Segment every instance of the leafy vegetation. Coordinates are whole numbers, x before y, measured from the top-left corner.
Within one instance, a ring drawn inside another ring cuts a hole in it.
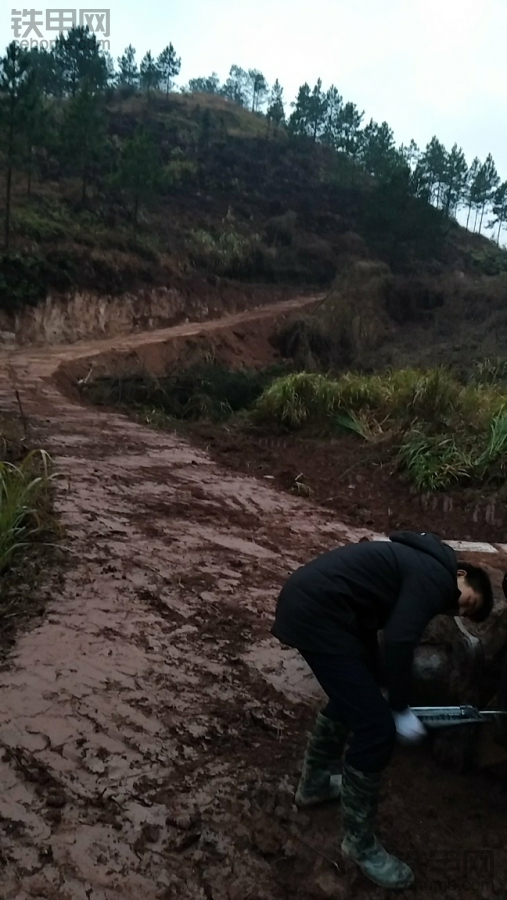
[[[405,471],[411,482],[421,491],[443,490],[458,484],[483,484],[486,480],[503,488],[507,471],[507,386],[492,381],[489,367],[477,366],[476,373],[486,372],[484,382],[477,373],[474,380],[464,384],[447,369],[402,369],[371,375],[348,372],[337,377],[319,373],[299,372],[286,373],[278,366],[259,371],[230,371],[215,362],[198,364],[158,379],[146,376],[124,376],[120,378],[99,378],[81,388],[93,402],[135,410],[147,423],[165,425],[170,418],[187,421],[236,422],[270,431],[295,432],[303,438],[354,435],[360,440],[386,448],[400,470]]]
[[[55,519],[53,508],[53,484],[55,477],[51,460],[46,451],[40,449],[26,450],[26,424],[23,419],[0,413],[0,658],[12,646],[19,624],[43,613],[46,600],[50,595],[48,574],[57,558],[59,539],[59,527]]]
[[[367,440],[389,442],[401,468],[405,470],[418,489],[429,491],[447,488],[454,483],[492,478],[503,484],[507,467],[507,391],[484,384],[461,384],[448,370],[436,369],[428,372],[406,369],[368,376],[349,373],[335,379],[321,374],[295,373],[275,380],[257,401],[254,414],[256,421],[290,430],[303,430],[331,434],[344,431],[344,416],[348,429]]]
[[[204,230],[195,231],[190,234],[189,245],[189,257],[195,264],[200,266],[210,273],[221,275],[244,276],[249,274],[255,265],[260,245],[260,239],[258,235],[243,236],[232,228],[215,236]]]
[[[138,410],[153,423],[157,420],[157,414],[161,414],[163,420],[169,418],[191,421],[206,419],[217,422],[226,420],[236,413],[249,408],[261,395],[264,389],[281,371],[279,367],[258,371],[241,370],[231,371],[213,362],[192,365],[188,369],[158,378],[132,375],[119,378],[100,377],[81,388],[88,398],[97,403]]]
[[[25,549],[28,544],[45,528],[44,509],[47,505],[52,478],[50,471],[50,458],[45,451],[40,450],[29,452],[18,465],[6,461],[0,462],[0,574],[9,565],[14,555]]]

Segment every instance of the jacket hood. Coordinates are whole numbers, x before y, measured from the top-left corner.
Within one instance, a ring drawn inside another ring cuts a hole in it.
[[[434,535],[430,533],[420,533],[406,531],[402,532],[398,532],[390,536],[390,540],[395,543],[400,543],[410,547],[418,551],[428,554],[441,563],[451,576],[456,584],[457,572],[457,560],[455,552],[448,546],[444,544]]]

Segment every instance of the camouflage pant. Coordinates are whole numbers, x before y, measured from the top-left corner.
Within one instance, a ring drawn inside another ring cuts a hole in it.
[[[401,889],[413,883],[413,873],[407,865],[387,852],[374,835],[374,827],[377,814],[381,779],[381,773],[361,773],[345,763],[343,767],[341,804],[344,835],[342,846],[343,852],[357,863],[365,875],[375,883],[386,888]]]
[[[296,796],[296,803],[300,806],[308,806],[329,800],[336,800],[340,797],[341,783],[341,777],[338,773],[341,768],[341,760],[345,746],[348,733],[348,729],[341,724],[327,718],[319,712],[309,739],[304,758],[301,777]]]

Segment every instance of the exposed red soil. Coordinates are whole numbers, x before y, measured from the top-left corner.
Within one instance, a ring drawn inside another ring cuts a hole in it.
[[[337,439],[305,439],[296,435],[270,436],[258,429],[235,426],[213,426],[200,424],[191,428],[191,433],[213,458],[229,468],[269,480],[275,486],[334,511],[346,523],[384,533],[405,529],[430,530],[444,539],[507,542],[507,521],[504,504],[492,491],[486,492],[470,489],[458,489],[446,492],[422,495],[412,487],[406,477],[395,466],[391,449],[365,443],[358,438],[345,436]]]
[[[302,815],[293,808],[293,794],[308,728],[321,697],[297,655],[278,646],[269,632],[277,592],[288,572],[315,553],[361,535],[330,510],[273,488],[272,481],[232,471],[177,434],[152,431],[119,414],[83,406],[61,392],[68,375],[51,380],[61,363],[85,377],[92,356],[134,352],[202,332],[209,335],[238,325],[238,319],[146,335],[64,348],[25,351],[1,358],[0,404],[14,410],[12,380],[18,387],[35,436],[50,448],[59,470],[71,480],[59,488],[56,505],[66,529],[69,558],[65,571],[47,579],[54,592],[45,620],[20,638],[10,664],[0,674],[0,740],[7,751],[0,763],[0,842],[1,894],[5,900],[239,900],[354,900],[385,897],[341,858],[339,812],[331,807]],[[458,775],[438,766],[427,746],[414,753],[399,750],[385,777],[378,832],[415,870],[417,887],[403,896],[420,900],[504,897],[507,891],[505,785],[485,773]]]

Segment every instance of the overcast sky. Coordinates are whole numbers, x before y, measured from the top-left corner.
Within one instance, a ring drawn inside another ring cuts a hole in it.
[[[346,99],[354,101],[365,113],[366,119],[385,120],[393,127],[398,144],[414,138],[423,147],[435,133],[449,148],[455,141],[464,148],[469,163],[476,154],[482,159],[491,151],[502,178],[507,178],[507,91],[506,76],[507,0],[314,0],[304,3],[299,0],[239,0],[142,0],[105,0],[111,11],[111,51],[115,59],[130,42],[137,50],[138,61],[149,48],[156,55],[171,41],[182,58],[181,85],[191,78],[216,72],[224,81],[232,64],[261,70],[271,84],[277,77],[283,85],[287,102],[292,101],[304,80],[312,86],[320,76],[325,89],[334,83]],[[12,38],[10,4],[0,14],[0,34],[4,47]],[[36,6],[45,13],[47,6]]]

